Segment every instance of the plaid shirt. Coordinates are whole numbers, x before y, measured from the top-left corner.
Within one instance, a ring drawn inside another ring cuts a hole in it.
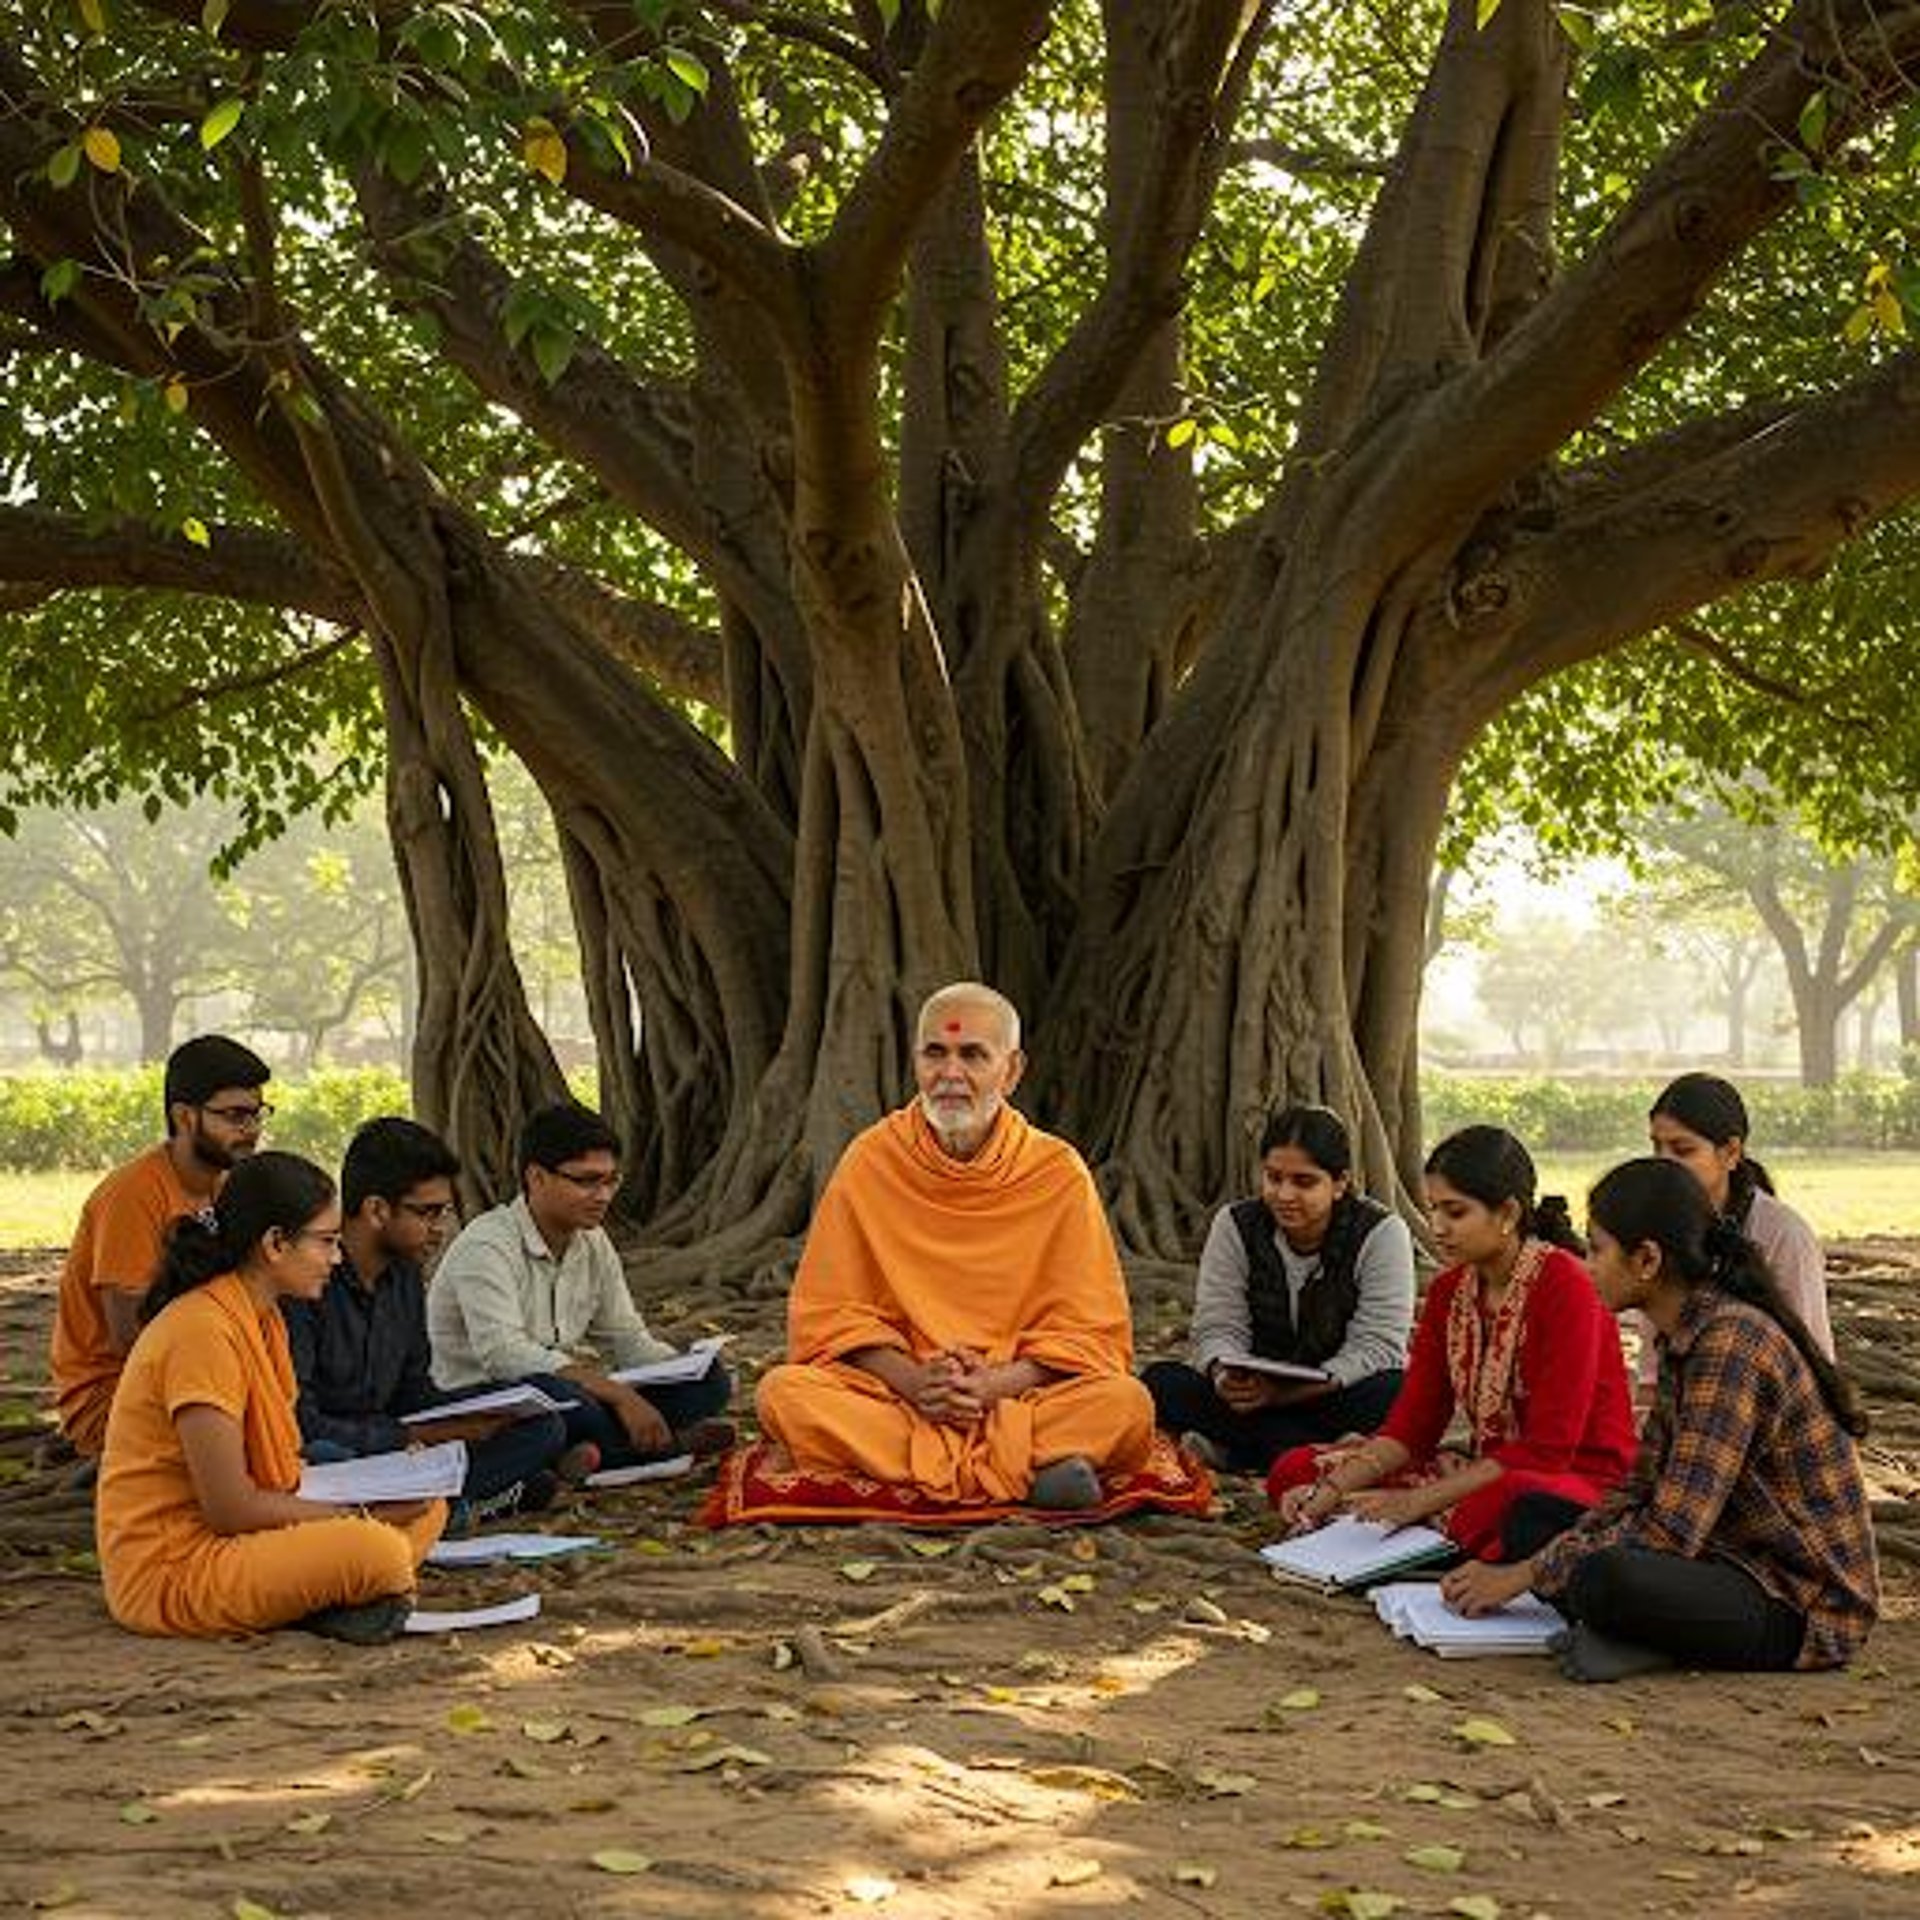
[[[1868,1505],[1852,1439],[1836,1422],[1802,1356],[1771,1316],[1709,1287],[1690,1295],[1674,1333],[1663,1341],[1658,1397],[1646,1425],[1634,1471],[1624,1486],[1534,1557],[1534,1588],[1548,1598],[1564,1589],[1577,1563],[1603,1546],[1628,1545],[1695,1558],[1719,1558],[1743,1568],[1771,1595],[1804,1614],[1808,1625],[1797,1663],[1802,1669],[1843,1665],[1864,1640],[1878,1610],[1877,1566]]]

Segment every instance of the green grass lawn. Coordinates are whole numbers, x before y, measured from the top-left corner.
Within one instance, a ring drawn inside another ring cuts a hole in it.
[[[1780,1191],[1781,1198],[1805,1216],[1823,1237],[1841,1238],[1871,1235],[1920,1236],[1920,1153],[1902,1152],[1859,1154],[1783,1151],[1762,1156]],[[1600,1174],[1636,1150],[1630,1145],[1619,1152],[1541,1156],[1538,1164],[1543,1191],[1564,1193],[1571,1202],[1576,1223],[1584,1222],[1584,1195]]]
[[[1784,1152],[1766,1158],[1786,1200],[1804,1214],[1822,1235],[1834,1237],[1887,1234],[1920,1238],[1920,1153],[1834,1154]],[[85,1196],[101,1176],[97,1173],[0,1174],[0,1249],[65,1246]],[[1601,1173],[1634,1150],[1630,1145],[1617,1152],[1545,1156],[1540,1161],[1542,1190],[1567,1194],[1577,1221],[1583,1219],[1585,1191]]]
[[[85,1198],[101,1177],[100,1173],[63,1172],[30,1174],[0,1171],[0,1250],[66,1246]]]

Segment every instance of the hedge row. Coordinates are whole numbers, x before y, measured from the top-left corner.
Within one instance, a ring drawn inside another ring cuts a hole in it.
[[[1643,1082],[1560,1080],[1541,1077],[1482,1078],[1429,1072],[1422,1075],[1423,1116],[1429,1141],[1472,1121],[1504,1125],[1537,1152],[1628,1150],[1645,1142],[1648,1110],[1664,1079],[1658,1076]],[[1786,1147],[1843,1151],[1920,1149],[1920,1079],[1901,1076],[1851,1076],[1832,1089],[1752,1081],[1740,1082],[1753,1126],[1752,1141],[1757,1154]]]
[[[93,1170],[117,1164],[160,1136],[162,1125],[159,1067],[0,1075],[0,1167],[10,1171]],[[1422,1082],[1426,1134],[1429,1141],[1476,1120],[1506,1126],[1535,1150],[1545,1152],[1626,1150],[1644,1141],[1647,1109],[1658,1083],[1465,1076],[1428,1072]],[[1753,1120],[1755,1151],[1791,1147],[1849,1151],[1920,1148],[1920,1078],[1852,1077],[1835,1088],[1821,1090],[1750,1081],[1743,1088]],[[409,1111],[408,1082],[390,1068],[323,1070],[300,1080],[274,1080],[267,1091],[275,1108],[267,1141],[333,1167],[354,1127],[376,1113]],[[591,1076],[581,1075],[577,1091],[591,1099]]]
[[[13,1171],[96,1170],[120,1163],[160,1137],[164,1130],[160,1067],[0,1075],[0,1167]],[[348,1137],[363,1120],[379,1113],[408,1113],[411,1099],[405,1077],[388,1068],[321,1070],[297,1081],[272,1080],[264,1092],[275,1110],[264,1138],[273,1146],[304,1154],[333,1168]]]

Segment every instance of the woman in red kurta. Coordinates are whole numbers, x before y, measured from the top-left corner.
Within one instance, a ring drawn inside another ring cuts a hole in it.
[[[1562,1206],[1534,1204],[1535,1170],[1521,1143],[1499,1128],[1471,1126],[1439,1144],[1426,1163],[1428,1211],[1435,1243],[1452,1264],[1434,1280],[1421,1309],[1403,1387],[1379,1432],[1363,1442],[1296,1449],[1276,1461],[1267,1486],[1283,1517],[1296,1526],[1314,1526],[1340,1511],[1392,1525],[1433,1523],[1475,1558],[1520,1558],[1544,1542],[1506,1538],[1508,1512],[1523,1493],[1552,1495],[1568,1523],[1627,1475],[1636,1446],[1630,1396],[1616,1328],[1584,1267],[1567,1247],[1577,1246]],[[1464,1451],[1440,1444],[1458,1413],[1469,1431]]]

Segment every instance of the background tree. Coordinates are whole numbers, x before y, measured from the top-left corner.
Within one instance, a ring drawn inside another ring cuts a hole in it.
[[[847,1133],[898,1094],[911,1009],[942,976],[982,970],[1023,1001],[1037,1037],[1030,1097],[1098,1160],[1128,1239],[1177,1249],[1240,1172],[1259,1113],[1280,1096],[1325,1097],[1355,1113],[1376,1183],[1417,1156],[1414,1042],[1428,878],[1455,772],[1483,729],[1531,687],[1753,583],[1806,573],[1920,487],[1920,372],[1900,339],[1908,93],[1920,13],[1838,0],[1756,10],[1624,8],[1606,42],[1547,0],[1380,10],[1228,0],[819,5],[509,0],[493,8],[161,0],[115,12],[40,0],[0,59],[0,167],[16,503],[0,512],[0,575],[29,600],[10,637],[28,689],[27,760],[72,767],[110,735],[120,778],[191,785],[206,771],[177,735],[233,739],[244,715],[377,685],[390,817],[421,965],[416,1097],[497,1181],[516,1113],[559,1083],[511,957],[499,843],[469,717],[478,713],[541,785],[562,841],[606,1103],[641,1150],[628,1197],[657,1235],[725,1263],[796,1225]],[[239,601],[253,647],[176,659],[183,593]],[[74,596],[115,589],[89,627],[92,731],[75,727]],[[1840,287],[1866,319],[1836,346],[1826,312]],[[135,721],[186,697],[194,718],[166,732]]]
[[[0,973],[27,988],[36,1011],[66,1026],[88,1002],[123,997],[137,1013],[141,1060],[161,1060],[174,1044],[176,1015],[186,1001],[215,994],[238,977],[238,927],[209,869],[230,825],[215,812],[146,816],[140,806],[127,803],[95,814],[31,812],[20,820],[12,841],[0,843]]]

